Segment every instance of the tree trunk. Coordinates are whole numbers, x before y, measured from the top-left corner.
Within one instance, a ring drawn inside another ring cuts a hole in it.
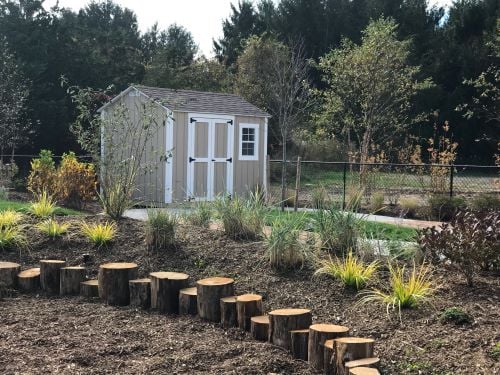
[[[230,328],[238,326],[237,313],[237,309],[236,305],[237,297],[235,296],[225,297],[220,299],[221,320],[221,324],[223,328]]]
[[[259,316],[263,314],[262,300],[262,296],[254,294],[244,294],[236,298],[237,318],[239,328],[246,331],[250,331],[250,319],[254,316]]]
[[[282,134],[282,166],[281,187],[281,211],[284,211],[286,198],[286,194],[287,188],[286,189],[287,177],[287,172],[286,167],[287,161],[286,156],[287,158],[286,132],[285,134]]]
[[[251,326],[250,330],[252,335],[255,340],[262,341],[267,341],[269,332],[269,315],[262,315],[260,316],[255,316],[251,318]]]
[[[269,328],[269,341],[274,344],[282,347],[288,350],[290,349],[290,331],[301,329],[308,329],[312,322],[312,315],[310,309],[280,309],[269,312],[270,323]]]
[[[17,279],[19,272],[20,274],[21,267],[19,264],[11,262],[0,262],[0,286],[8,288],[14,288],[17,284]]]
[[[294,330],[290,331],[291,341],[291,353],[294,358],[306,361],[308,360],[308,347],[309,329],[302,329],[298,330]]]
[[[43,290],[50,294],[60,294],[60,269],[66,266],[66,262],[61,260],[40,260],[40,282],[42,290]]]
[[[40,289],[40,268],[32,268],[27,270],[20,272],[17,277],[18,285],[21,290],[26,291],[34,291]]]
[[[141,279],[129,280],[130,300],[130,305],[136,307],[143,309],[149,309],[151,306],[151,279],[147,278]]]
[[[349,329],[348,327],[330,324],[314,324],[309,327],[308,359],[309,362],[312,367],[319,371],[323,370],[324,362],[324,345],[325,341],[332,339],[343,337],[348,335]]]
[[[335,353],[336,375],[347,375],[345,364],[348,362],[360,359],[373,357],[374,340],[369,338],[349,337],[342,337],[344,338],[335,339]]]
[[[87,298],[95,298],[99,297],[99,287],[98,280],[94,279],[92,280],[85,281],[80,283],[80,295]]]
[[[179,314],[184,315],[197,315],[197,291],[196,287],[191,287],[189,288],[181,289],[179,293]]]
[[[60,269],[60,295],[78,295],[80,292],[80,283],[86,280],[86,268],[77,266],[75,267],[64,267]]]
[[[197,301],[198,313],[201,318],[204,319],[215,322],[219,322],[221,320],[220,299],[225,297],[234,296],[234,280],[230,278],[218,277],[211,277],[213,278],[208,278],[197,281]]]
[[[134,263],[108,263],[100,266],[98,276],[99,297],[109,305],[119,305],[124,306],[130,304],[130,298],[129,281],[137,278],[138,266]]]
[[[151,307],[158,310],[160,313],[175,314],[179,314],[179,298],[180,290],[188,287],[188,283],[189,275],[183,273],[171,272],[155,272],[150,273],[151,283]]]

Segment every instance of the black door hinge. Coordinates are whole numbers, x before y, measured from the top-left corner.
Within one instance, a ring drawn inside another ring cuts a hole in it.
[[[231,156],[230,158],[226,159],[226,161],[232,163],[233,159]]]
[[[196,122],[196,119],[192,117],[190,119],[190,123]]]
[[[190,163],[196,160],[195,158],[189,157],[189,163]]]
[[[230,120],[226,122],[229,123],[227,124],[233,125],[233,120]]]

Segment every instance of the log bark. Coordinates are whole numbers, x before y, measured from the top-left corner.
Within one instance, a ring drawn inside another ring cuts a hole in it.
[[[324,357],[323,373],[326,375],[335,375],[335,370],[334,345],[334,340],[332,339],[330,340],[326,340],[323,347],[324,353]]]
[[[323,370],[324,364],[324,343],[328,340],[347,336],[349,331],[348,327],[331,324],[314,324],[309,327],[308,356],[309,364],[315,369],[319,371]]]
[[[78,295],[80,292],[80,283],[86,280],[86,269],[83,267],[76,266],[74,267],[64,267],[60,269],[60,295]]]
[[[246,294],[237,296],[236,300],[237,318],[239,328],[246,331],[250,331],[251,327],[251,318],[254,316],[259,316],[263,314],[262,296],[254,294]]]
[[[234,296],[234,280],[230,278],[220,277],[212,277],[197,281],[197,301],[198,313],[201,318],[204,319],[215,322],[219,322],[221,318],[220,299],[225,297]]]
[[[92,280],[85,281],[80,283],[80,295],[87,298],[95,298],[99,297],[99,291],[98,280],[94,279]]]
[[[368,367],[357,367],[350,370],[348,374],[349,375],[380,375],[380,373],[377,369]]]
[[[302,329],[298,330],[294,330],[290,331],[291,345],[291,353],[294,358],[306,361],[308,360],[308,347],[309,329]]]
[[[191,287],[189,288],[185,288],[180,290],[179,295],[179,314],[184,315],[197,315],[197,291],[196,287]]]
[[[235,296],[225,297],[220,299],[221,320],[220,322],[223,328],[227,329],[228,328],[236,327],[238,325],[237,314],[237,309],[236,305],[237,297]]]
[[[66,267],[66,262],[61,260],[40,260],[40,283],[42,290],[50,294],[60,294],[60,272],[61,268]]]
[[[149,309],[151,306],[151,280],[148,278],[144,278],[142,279],[135,279],[129,281],[130,300],[130,305],[136,307],[143,309]]]
[[[18,285],[21,290],[28,291],[34,291],[40,289],[40,268],[33,268],[23,271],[18,274],[17,279]]]
[[[250,330],[252,335],[255,340],[262,341],[267,341],[269,332],[269,315],[262,315],[260,316],[255,316],[251,318],[251,326]]]
[[[372,357],[370,358],[366,358],[350,361],[345,363],[345,372],[349,375],[349,371],[355,368],[360,367],[366,367],[377,368],[381,360],[377,357]]]
[[[19,264],[11,262],[0,262],[0,286],[8,288],[13,288],[17,286],[17,277],[20,272],[21,268]]]
[[[134,263],[109,263],[99,266],[98,279],[99,297],[106,303],[110,305],[115,305],[124,306],[130,303],[129,281],[137,278],[138,266]]]
[[[334,353],[335,357],[336,371],[336,375],[348,375],[345,364],[348,362],[360,359],[373,357],[374,339],[355,337],[342,337],[334,340],[335,344],[335,349]]]
[[[269,312],[270,321],[269,330],[269,341],[274,344],[282,347],[290,351],[290,331],[301,329],[308,329],[312,322],[312,315],[310,309],[280,309]]]
[[[158,310],[158,312],[168,314],[178,314],[179,310],[179,298],[180,290],[188,287],[188,283],[189,275],[183,273],[171,272],[155,272],[150,273],[151,283],[151,307]]]

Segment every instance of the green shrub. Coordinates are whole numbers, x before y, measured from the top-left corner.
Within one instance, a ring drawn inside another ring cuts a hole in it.
[[[54,239],[61,236],[66,233],[70,225],[66,223],[59,223],[53,219],[51,218],[50,218],[36,225],[37,229],[44,233],[48,236]]]
[[[353,254],[351,250],[345,258],[338,258],[332,259],[331,256],[326,260],[319,261],[320,267],[314,274],[326,274],[341,281],[346,286],[358,290],[364,287],[367,283],[374,275],[378,268],[378,262],[376,261],[366,264],[355,256]]]
[[[311,194],[312,204],[312,208],[317,209],[325,209],[329,204],[329,198],[328,193],[325,187],[324,186],[321,186],[314,188]]]
[[[437,220],[444,221],[448,221],[452,219],[457,213],[461,209],[465,208],[465,200],[461,197],[450,197],[445,195],[441,195],[432,195],[429,199],[429,203],[432,217]]]
[[[231,238],[238,240],[239,239],[254,240],[261,236],[264,224],[265,208],[249,200],[244,200],[235,195],[232,197],[224,197],[216,200],[215,205],[218,218],[222,221],[225,234]]]
[[[492,210],[500,210],[500,197],[496,194],[481,193],[483,194],[476,195],[472,200],[470,205],[473,210],[481,212]]]
[[[31,170],[28,179],[27,186],[29,191],[36,195],[39,195],[43,193],[54,195],[56,188],[56,184],[57,180],[55,163],[53,159],[53,153],[49,150],[41,150],[38,158],[33,159],[31,162]]]
[[[43,192],[36,196],[36,201],[32,202],[28,210],[31,214],[38,218],[46,218],[52,216],[55,212],[57,208],[55,202],[49,194],[45,190]]]
[[[405,197],[407,198],[401,198],[399,203],[401,208],[401,212],[405,217],[410,218],[414,218],[416,214],[416,212],[419,206],[419,201],[415,198],[409,197]]]
[[[267,253],[271,267],[278,269],[290,269],[302,265],[307,256],[307,244],[301,241],[300,236],[305,221],[303,216],[290,214],[281,216],[273,221],[271,228],[271,233],[266,238]]]
[[[166,249],[175,244],[175,234],[178,221],[178,217],[163,210],[157,209],[153,209],[148,211],[148,217],[146,223],[146,231],[145,236],[146,246],[151,250],[155,250]]]
[[[473,317],[465,312],[462,308],[458,307],[452,307],[444,310],[439,319],[443,322],[450,322],[459,325],[465,324],[469,324],[473,322]]]
[[[361,227],[364,220],[351,211],[342,211],[333,209],[327,210],[319,210],[315,213],[313,223],[314,231],[319,234],[322,248],[331,251],[335,251],[343,254],[347,253],[349,249],[356,251],[358,244],[358,239],[360,235]]]
[[[100,247],[109,244],[115,237],[117,231],[117,227],[115,223],[111,223],[107,222],[103,224],[99,223],[91,223],[81,222],[81,228],[82,234],[89,240],[97,246]]]
[[[379,192],[376,192],[371,195],[370,202],[370,209],[372,213],[376,213],[382,211],[384,207],[384,199],[385,197],[383,193]]]
[[[80,209],[84,206],[86,202],[90,201],[97,195],[96,186],[97,178],[93,164],[78,161],[74,152],[70,152],[63,154],[60,166],[57,170],[56,197],[67,206]]]
[[[204,227],[208,227],[213,215],[213,207],[211,203],[203,201],[198,201],[193,210],[189,212],[185,215],[185,220],[192,225],[197,226]]]

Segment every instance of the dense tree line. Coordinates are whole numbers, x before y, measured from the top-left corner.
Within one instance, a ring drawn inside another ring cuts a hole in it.
[[[290,49],[298,43],[302,44],[304,57],[310,60],[309,84],[311,89],[320,91],[329,85],[320,61],[348,40],[358,46],[361,42],[369,20],[390,19],[394,22],[396,38],[409,43],[406,59],[409,66],[418,67],[413,78],[417,81],[433,81],[424,93],[416,94],[411,101],[414,118],[421,113],[435,113],[434,122],[451,124],[454,139],[460,144],[459,161],[491,163],[499,133],[498,108],[498,84],[498,25],[500,10],[498,0],[458,0],[446,11],[437,7],[429,8],[425,0],[264,0],[252,3],[245,0],[233,3],[230,16],[223,22],[223,37],[214,42],[215,60],[199,56],[196,43],[189,31],[175,24],[162,31],[156,25],[143,34],[139,31],[135,13],[112,2],[92,2],[78,12],[59,8],[46,9],[42,0],[0,0],[0,39],[3,50],[15,59],[17,79],[23,82],[26,110],[22,115],[25,124],[31,124],[36,135],[23,148],[28,152],[34,152],[42,147],[52,149],[58,154],[70,148],[76,149],[76,142],[69,129],[75,117],[75,106],[61,81],[82,87],[107,88],[115,94],[133,82],[166,87],[247,93],[241,87],[252,87],[251,77],[241,75],[249,66],[249,52],[257,56],[255,36]],[[419,121],[401,131],[426,138],[432,134],[431,121]],[[309,133],[315,133],[319,125],[317,113],[324,105],[309,106],[310,114],[303,122]],[[260,97],[254,98],[250,89],[250,100],[266,108],[266,93],[255,91]],[[242,62],[246,67],[239,69]]]

